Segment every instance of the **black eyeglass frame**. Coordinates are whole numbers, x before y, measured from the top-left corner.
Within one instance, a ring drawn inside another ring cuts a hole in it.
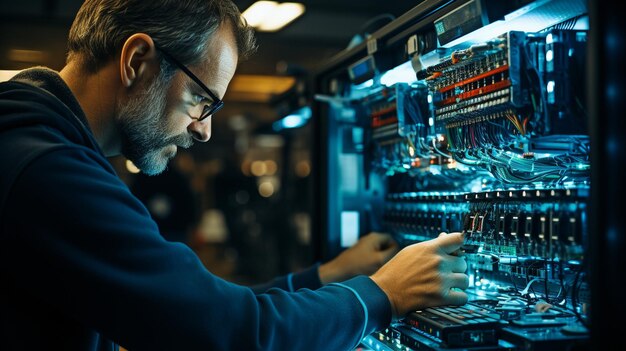
[[[181,63],[165,50],[159,47],[156,48],[162,53],[166,60],[174,64],[180,69],[205,91],[208,96],[213,100],[209,105],[204,106],[201,116],[196,120],[201,121],[216,113],[224,106],[224,102],[220,99],[195,75],[184,65]]]

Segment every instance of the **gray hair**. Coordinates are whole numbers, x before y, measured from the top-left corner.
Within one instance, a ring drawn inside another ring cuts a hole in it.
[[[239,60],[247,59],[257,48],[253,29],[247,25],[236,5],[230,0],[86,0],[79,10],[70,30],[68,41],[69,51],[67,61],[78,60],[85,70],[95,72],[120,51],[127,38],[136,33],[149,34],[160,47],[173,54],[184,64],[191,65],[199,62],[206,51],[209,38],[214,34],[222,23],[228,21],[232,24],[237,43]],[[163,59],[162,68],[169,67]]]

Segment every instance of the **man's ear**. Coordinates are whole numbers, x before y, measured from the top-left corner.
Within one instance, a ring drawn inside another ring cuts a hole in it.
[[[120,57],[120,76],[123,86],[127,87],[131,86],[145,75],[150,74],[154,66],[155,59],[157,56],[155,43],[149,35],[142,33],[136,33],[129,37],[125,42],[121,50]]]

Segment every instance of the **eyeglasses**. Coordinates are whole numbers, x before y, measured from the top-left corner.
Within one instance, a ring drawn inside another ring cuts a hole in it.
[[[224,102],[211,92],[207,86],[203,84],[199,78],[195,75],[184,65],[177,60],[171,55],[167,52],[161,48],[157,47],[158,50],[164,55],[165,59],[173,63],[177,66],[205,91],[207,95],[211,98],[212,102],[208,105],[204,106],[201,116],[196,120],[201,121],[214,114],[220,110],[224,106]]]

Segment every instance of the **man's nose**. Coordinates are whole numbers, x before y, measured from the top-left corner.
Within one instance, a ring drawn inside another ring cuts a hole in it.
[[[201,121],[194,120],[188,125],[188,130],[191,134],[195,140],[202,142],[206,142],[210,139],[211,135],[211,126],[212,116],[211,116]]]

